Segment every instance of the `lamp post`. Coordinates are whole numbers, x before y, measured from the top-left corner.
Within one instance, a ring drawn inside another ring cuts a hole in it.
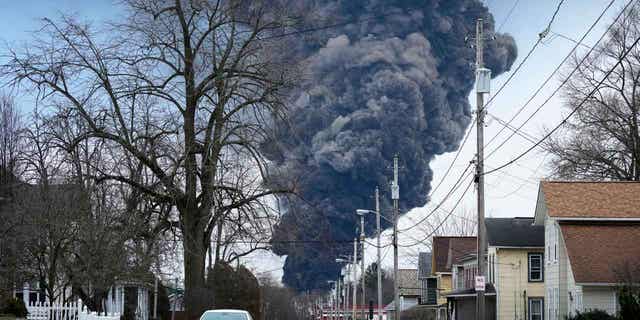
[[[377,308],[378,320],[382,320],[382,310],[380,309],[380,305],[382,302],[382,289],[381,266],[381,218],[379,200],[379,190],[376,186],[375,193],[376,211],[361,209],[356,209],[357,214],[364,218],[364,214],[371,213],[376,214],[377,240]],[[364,291],[364,284],[363,289]]]

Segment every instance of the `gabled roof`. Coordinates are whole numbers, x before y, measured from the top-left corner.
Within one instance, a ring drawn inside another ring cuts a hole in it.
[[[489,246],[500,247],[539,247],[544,248],[544,237],[545,235],[544,226],[540,225],[534,225],[534,218],[525,218],[517,217],[515,218],[486,218],[485,222],[487,233],[487,237]]]
[[[540,185],[541,198],[549,216],[559,218],[620,218],[624,219],[633,218],[640,218],[640,182],[592,182],[574,181],[570,182],[564,181],[542,181]]]
[[[419,254],[418,269],[418,277],[420,278],[429,277],[431,274],[432,266],[431,268],[432,258],[432,254],[429,252],[420,252]]]
[[[623,270],[628,266],[637,267],[640,263],[640,223],[622,223],[574,224],[560,223],[561,229],[574,277],[576,283],[594,283],[613,284],[622,282]]]
[[[443,272],[451,272],[451,266],[456,263],[457,263],[460,258],[470,253],[475,253],[477,250],[477,240],[475,236],[469,237],[470,236],[444,237],[435,236],[432,240],[432,250],[433,258],[432,273]]]

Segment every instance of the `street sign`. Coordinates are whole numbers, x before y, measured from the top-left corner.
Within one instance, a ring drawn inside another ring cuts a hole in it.
[[[475,291],[485,291],[485,277],[483,276],[476,276],[475,279]]]

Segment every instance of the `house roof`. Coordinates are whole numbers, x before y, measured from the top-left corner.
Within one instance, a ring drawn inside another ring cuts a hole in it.
[[[570,182],[552,181],[544,181],[539,185],[549,216],[561,218],[640,218],[640,182],[590,182],[574,181]]]
[[[544,226],[540,225],[534,225],[534,218],[525,218],[517,217],[515,218],[486,218],[485,222],[487,233],[487,237],[489,246],[500,247],[544,247],[545,235]]]
[[[418,273],[418,269],[399,269],[398,272],[399,281],[398,283],[400,295],[405,296],[416,296],[420,295],[419,290]]]
[[[601,283],[606,284],[619,283],[625,279],[620,279],[622,271],[627,265],[634,266],[640,265],[640,223],[581,224],[571,224],[561,223],[560,225],[572,270],[576,283]]]
[[[457,263],[460,258],[470,253],[473,253],[477,251],[477,240],[475,236],[471,237],[466,236],[462,237],[433,237],[432,244],[433,263],[432,267],[433,273],[440,272],[451,272],[451,265]]]
[[[432,258],[432,254],[429,252],[420,252],[419,254],[418,269],[418,277],[422,278],[427,277],[431,275],[432,266],[431,268]]]
[[[475,288],[466,288],[445,293],[444,296],[448,297],[449,298],[475,298],[476,294],[476,292]],[[485,286],[485,295],[495,295],[496,293],[495,288],[492,283],[487,283]]]

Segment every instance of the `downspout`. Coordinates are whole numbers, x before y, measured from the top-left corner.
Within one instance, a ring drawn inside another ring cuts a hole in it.
[[[529,318],[527,318],[528,312],[527,294],[526,288],[523,292],[523,297],[524,309],[524,318],[525,320]]]

